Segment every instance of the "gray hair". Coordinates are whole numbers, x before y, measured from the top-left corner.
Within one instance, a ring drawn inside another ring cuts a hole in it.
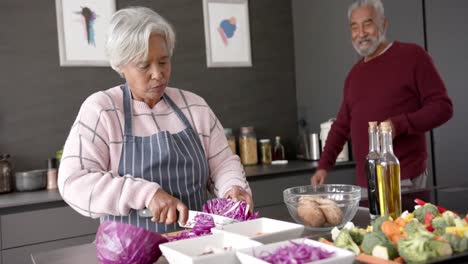
[[[119,68],[131,62],[148,57],[148,42],[152,32],[160,35],[165,39],[167,47],[169,51],[169,56],[172,56],[173,51],[175,44],[175,33],[171,25],[161,16],[151,9],[144,7],[129,7],[120,10],[113,14],[107,34],[107,39],[105,48],[111,67],[121,75]]]
[[[356,0],[349,6],[347,16],[348,14],[348,20],[352,19],[351,18],[351,14],[354,9],[364,6],[372,6],[376,12],[377,17],[377,21],[376,22],[379,28],[383,31],[383,24],[385,16],[384,15],[384,8],[382,3],[381,0]]]

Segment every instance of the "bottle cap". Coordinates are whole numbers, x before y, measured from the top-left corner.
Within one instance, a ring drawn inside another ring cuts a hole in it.
[[[248,127],[241,127],[241,133],[248,133],[253,131],[255,129],[251,126],[246,126]]]
[[[392,130],[391,123],[389,122],[381,122],[380,124],[380,128],[382,132],[391,132]]]
[[[47,162],[48,162],[48,169],[56,169],[57,167],[57,159],[55,158],[49,158]]]
[[[377,122],[375,121],[370,121],[372,122],[368,122],[370,131],[376,131],[377,127]]]

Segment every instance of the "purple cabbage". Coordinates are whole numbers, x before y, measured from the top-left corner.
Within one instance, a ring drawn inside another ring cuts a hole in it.
[[[158,234],[136,226],[119,222],[107,221],[100,224],[96,236],[96,251],[98,260],[103,264],[114,264],[135,263],[148,264],[156,262],[162,254],[159,248],[159,244],[167,242],[166,238]]]
[[[226,217],[232,218],[237,220],[242,221],[250,220],[258,218],[258,212],[252,213],[249,209],[249,205],[245,201],[241,201],[235,202],[233,200],[224,198],[218,198],[207,201],[203,206],[203,212],[219,215]]]
[[[264,251],[257,255],[254,252],[254,256],[267,262],[276,264],[279,263],[290,264],[288,263],[295,264],[307,263],[309,262],[328,258],[335,254],[334,252],[329,252],[319,247],[315,247],[304,243],[296,243],[292,241],[288,241],[293,245],[288,245],[280,247],[273,252],[272,253]]]
[[[185,231],[181,232],[174,236],[168,237],[169,241],[173,241],[185,239],[195,237],[211,234],[211,228],[215,227],[214,220],[212,216],[203,214],[197,214],[195,217],[195,222],[193,227],[192,230]]]

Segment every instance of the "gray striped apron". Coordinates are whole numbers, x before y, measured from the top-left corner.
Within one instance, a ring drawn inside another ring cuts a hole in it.
[[[207,183],[209,176],[209,166],[200,139],[188,120],[179,108],[168,95],[164,94],[163,99],[173,110],[186,128],[180,132],[172,134],[167,131],[162,131],[147,137],[138,137],[132,135],[132,101],[130,92],[127,84],[122,88],[123,94],[125,125],[124,138],[118,172],[120,176],[127,175],[158,183],[162,189],[180,200],[191,210],[201,211],[207,197]],[[169,225],[153,222],[148,218],[139,216],[133,208],[127,216],[104,216],[100,221],[118,221],[135,225],[159,233],[165,233],[175,231],[180,229],[176,223]]]

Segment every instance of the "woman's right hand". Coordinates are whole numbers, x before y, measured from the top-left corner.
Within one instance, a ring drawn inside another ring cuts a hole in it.
[[[185,225],[188,217],[188,208],[178,199],[172,196],[160,188],[154,195],[148,207],[153,214],[151,221],[163,223],[168,224],[172,224],[178,220],[180,224]],[[177,220],[177,210],[179,213],[179,217]]]
[[[320,185],[325,183],[325,180],[327,175],[327,171],[323,169],[320,169],[315,172],[315,173],[311,178],[311,185]]]

